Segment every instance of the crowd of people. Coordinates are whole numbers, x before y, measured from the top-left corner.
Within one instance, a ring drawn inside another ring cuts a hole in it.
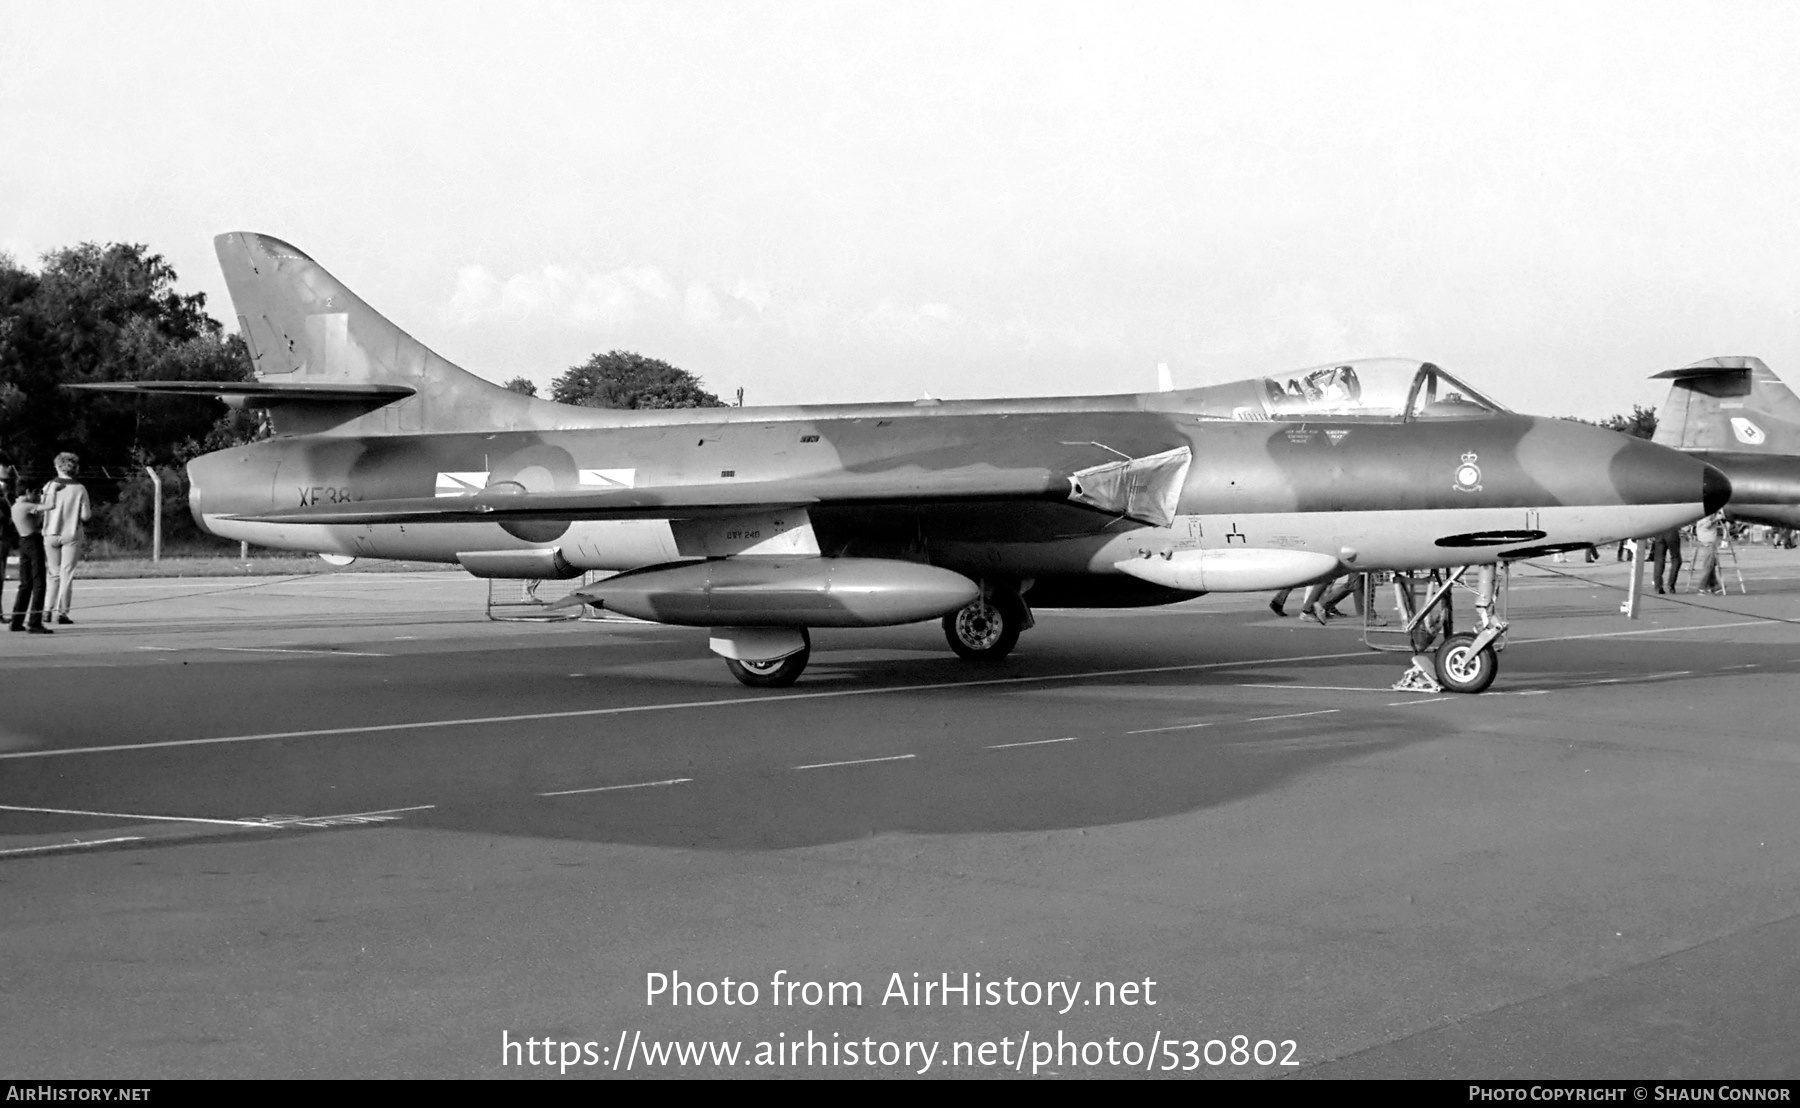
[[[1347,598],[1353,599],[1355,612],[1359,617],[1365,615],[1365,606],[1372,602],[1368,574],[1354,573],[1308,587],[1303,597],[1300,612],[1300,618],[1322,624],[1345,616],[1336,606]],[[1283,589],[1275,594],[1268,606],[1276,616],[1287,617],[1285,606],[1293,589]],[[1384,626],[1387,622],[1377,614],[1369,619],[1373,625]]]
[[[83,551],[86,526],[93,514],[86,488],[75,478],[80,458],[66,451],[54,459],[55,477],[40,488],[23,486],[17,469],[8,458],[0,457],[0,549],[0,611],[3,611],[4,568],[13,550],[17,551],[19,568],[9,630],[39,635],[53,633],[47,623],[70,624],[74,577]]]

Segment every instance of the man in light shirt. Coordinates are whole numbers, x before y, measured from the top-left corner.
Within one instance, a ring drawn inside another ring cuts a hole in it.
[[[1718,546],[1722,521],[1717,513],[1703,518],[1696,523],[1696,539],[1699,545],[1693,576],[1696,593],[1723,595],[1724,589],[1716,571]]]
[[[42,495],[42,519],[48,578],[47,608],[54,610],[58,624],[73,624],[69,616],[74,573],[81,556],[86,524],[91,517],[91,506],[86,488],[74,478],[80,459],[73,453],[63,452],[53,460],[58,476],[45,485]]]

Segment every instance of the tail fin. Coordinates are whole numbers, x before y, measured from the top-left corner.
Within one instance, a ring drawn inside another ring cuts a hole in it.
[[[1742,453],[1800,454],[1800,399],[1758,357],[1730,356],[1709,359],[1653,375],[1673,381],[1669,397],[1658,414],[1654,443],[1679,449]]]
[[[274,387],[278,398],[267,403],[278,432],[368,434],[541,428],[555,424],[558,405],[534,399],[483,380],[445,360],[385,318],[300,250],[272,236],[234,231],[215,237],[215,248],[258,381]],[[381,386],[384,398],[328,404],[300,399],[306,389],[332,390],[367,389]]]

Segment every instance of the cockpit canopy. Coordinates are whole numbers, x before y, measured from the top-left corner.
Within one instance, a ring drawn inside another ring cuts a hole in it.
[[[1316,419],[1375,419],[1403,421],[1483,417],[1509,410],[1430,362],[1390,358],[1335,363],[1302,370],[1280,378],[1266,377],[1184,391],[1181,396],[1184,407],[1196,407],[1201,418],[1259,421],[1282,421]]]

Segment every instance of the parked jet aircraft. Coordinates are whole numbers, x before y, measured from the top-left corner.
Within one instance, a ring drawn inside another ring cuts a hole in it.
[[[1032,622],[1030,606],[1132,606],[1180,601],[1211,591],[1262,591],[1323,581],[1346,571],[1491,563],[1669,528],[1716,509],[1730,489],[1716,471],[1677,452],[1572,422],[1515,415],[1431,363],[1376,359],[1204,388],[1112,396],[630,412],[567,406],[511,393],[460,370],[390,323],[299,250],[270,236],[231,232],[215,242],[256,376],[245,384],[136,382],[103,388],[211,394],[269,410],[274,438],[198,458],[189,466],[193,512],[210,532],[272,548],[456,563],[480,577],[569,578],[591,569],[624,571],[574,593],[578,600],[649,620],[711,628],[711,646],[745,684],[790,684],[807,664],[810,627],[875,626],[942,618],[951,647],[970,660],[1003,657]],[[1474,692],[1493,679],[1496,625],[1443,644],[1437,668]]]
[[[1758,357],[1732,356],[1708,359],[1653,376],[1672,381],[1669,397],[1660,410],[1653,442],[1686,451],[1720,469],[1729,477],[1733,489],[1726,512],[1730,518],[1785,527],[1800,527],[1800,399]]]

